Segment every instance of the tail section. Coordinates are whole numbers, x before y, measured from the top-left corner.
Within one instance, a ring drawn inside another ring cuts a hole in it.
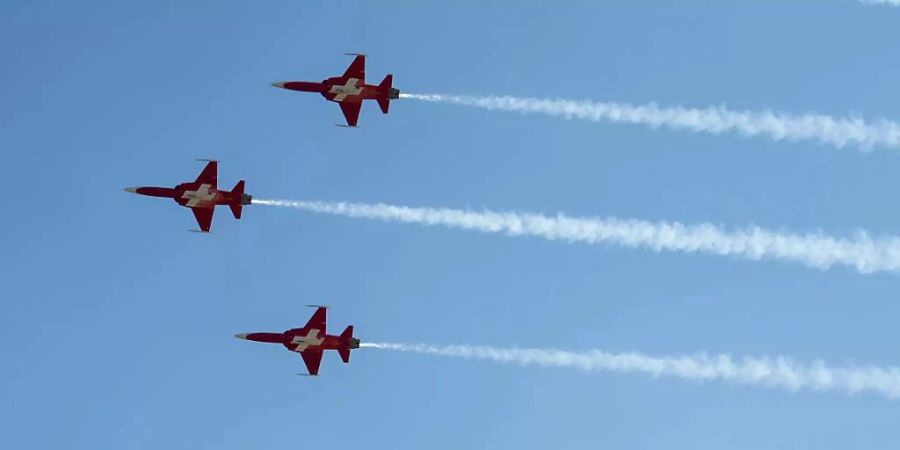
[[[399,98],[400,91],[392,86],[393,76],[389,73],[379,85],[378,88],[380,95],[376,99],[383,113],[387,114],[389,112],[390,100]]]
[[[359,340],[353,337],[353,327],[354,326],[350,325],[341,333],[340,338],[342,342],[346,342],[346,345],[338,349],[338,352],[341,358],[344,363],[348,363],[350,358],[350,353],[351,349],[359,348]]]
[[[393,78],[392,74],[387,74],[383,80],[379,85],[379,90],[383,90],[386,91],[392,88],[392,82]]]
[[[345,347],[343,348],[338,349],[338,352],[341,358],[344,363],[349,363],[350,355],[350,349]]]
[[[242,206],[251,204],[252,196],[244,193],[245,180],[240,180],[234,187],[231,192],[236,202],[229,205],[235,219],[240,219],[242,212]]]
[[[242,210],[242,205],[238,204],[232,204],[231,203],[230,208],[236,220],[241,218]]]
[[[378,97],[376,100],[380,108],[385,115],[389,112],[390,101],[388,98],[384,97]]]

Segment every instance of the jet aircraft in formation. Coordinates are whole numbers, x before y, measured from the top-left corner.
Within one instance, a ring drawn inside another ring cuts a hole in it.
[[[388,73],[381,83],[377,85],[371,85],[365,84],[365,55],[348,53],[356,56],[343,75],[328,78],[320,82],[298,81],[285,81],[272,83],[273,86],[289,90],[319,93],[328,100],[338,103],[343,113],[348,127],[356,127],[363,100],[370,99],[375,99],[384,115],[388,113],[391,100],[399,98],[400,91],[392,86],[393,75]]]
[[[392,86],[393,77],[390,73],[377,85],[365,84],[365,54],[349,54],[356,56],[343,75],[327,78],[321,82],[291,81],[272,83],[276,87],[297,91],[317,92],[330,101],[338,103],[343,113],[348,127],[356,127],[363,100],[375,100],[383,113],[388,114],[391,99],[399,99],[400,91]],[[228,205],[236,220],[241,218],[243,206],[252,204],[252,196],[244,192],[245,181],[240,179],[231,191],[217,189],[217,160],[200,160],[208,162],[196,180],[179,184],[173,188],[148,186],[124,188],[128,192],[155,197],[170,198],[180,205],[191,209],[202,232],[209,232],[216,205]],[[289,350],[300,354],[310,375],[314,376],[318,374],[323,352],[327,350],[336,350],[344,363],[348,363],[351,350],[359,348],[361,341],[353,336],[353,325],[347,326],[340,335],[327,335],[326,330],[326,307],[317,306],[315,312],[304,327],[291,329],[281,333],[264,332],[239,334],[235,337],[251,341],[282,344]]]
[[[321,82],[291,81],[272,83],[274,86],[290,90],[320,93],[328,100],[339,104],[349,127],[356,127],[363,100],[375,99],[384,114],[388,113],[391,100],[399,98],[400,91],[392,86],[393,76],[389,73],[378,86],[365,84],[365,55],[351,53],[355,58],[343,75],[325,79]],[[124,188],[128,192],[157,197],[172,198],[180,205],[191,209],[202,232],[209,232],[216,205],[228,205],[236,219],[241,219],[242,206],[251,204],[252,197],[244,192],[244,180],[240,180],[231,191],[219,190],[217,186],[217,162],[213,160],[203,160],[209,162],[195,181],[179,184],[173,188],[161,187],[136,187]]]
[[[200,160],[209,161],[195,181],[179,184],[173,188],[161,187],[134,187],[124,188],[127,192],[156,197],[171,198],[180,205],[191,209],[202,232],[209,232],[216,205],[228,205],[236,219],[241,219],[242,206],[251,204],[252,196],[244,193],[245,180],[239,180],[231,191],[218,190],[217,185],[217,161],[211,160]]]
[[[288,330],[282,333],[262,332],[239,334],[234,336],[241,339],[259,342],[281,344],[290,351],[299,353],[307,368],[309,376],[317,376],[324,350],[336,350],[344,363],[349,363],[350,350],[359,348],[360,340],[353,336],[353,325],[348,325],[340,335],[327,335],[326,330],[326,306],[308,305],[317,308],[312,316],[304,327]]]

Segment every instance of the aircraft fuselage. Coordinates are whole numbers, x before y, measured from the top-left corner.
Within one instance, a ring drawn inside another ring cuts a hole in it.
[[[307,329],[299,328],[288,330],[282,333],[274,333],[266,332],[241,334],[236,336],[242,339],[259,342],[282,344],[288,350],[294,352],[301,352],[309,349],[330,350],[355,349],[359,347],[359,340],[351,337],[348,341],[345,337],[323,334],[317,329]]]
[[[231,205],[236,204],[249,205],[252,197],[246,194],[220,190],[213,188],[209,184],[192,182],[179,184],[175,188],[155,187],[144,187],[126,188],[126,191],[148,196],[170,198],[180,205],[189,208],[211,208],[217,205]]]
[[[366,84],[357,78],[332,77],[320,82],[293,81],[273,83],[273,86],[295,91],[319,93],[328,100],[334,102],[370,100],[381,98],[395,99],[399,98],[399,90],[395,88],[385,89],[379,86]]]

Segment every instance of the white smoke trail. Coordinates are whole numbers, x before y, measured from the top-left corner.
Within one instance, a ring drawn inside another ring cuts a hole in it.
[[[421,344],[385,343],[362,343],[362,347],[447,356],[542,367],[573,368],[589,372],[641,373],[654,377],[673,377],[698,381],[722,381],[738,384],[781,388],[789,390],[840,391],[852,394],[863,392],[874,392],[892,399],[900,399],[900,367],[828,367],[821,360],[804,365],[784,356],[735,359],[726,354],[710,356],[704,353],[692,356],[674,356],[655,357],[633,352],[623,353],[609,353],[597,349],[581,352],[544,349],[507,348],[461,345],[438,346]]]
[[[858,0],[860,4],[869,5],[881,5],[896,6],[900,6],[900,0]]]
[[[490,110],[499,110],[523,113],[537,113],[598,122],[604,121],[646,125],[652,128],[666,127],[671,129],[714,134],[735,133],[745,136],[765,136],[776,141],[815,141],[841,148],[852,144],[864,150],[870,150],[873,146],[900,147],[900,123],[883,119],[870,123],[858,117],[840,118],[815,114],[793,115],[781,112],[764,111],[760,112],[727,110],[724,106],[704,108],[661,107],[656,104],[634,105],[626,103],[579,101],[556,99],[522,98],[507,96],[493,96],[479,97],[473,96],[401,94],[401,98],[405,98],[478,107]]]
[[[753,226],[734,231],[728,231],[714,224],[685,225],[677,222],[653,222],[612,218],[573,218],[560,214],[553,216],[523,213],[482,211],[478,212],[444,208],[416,208],[383,204],[306,201],[262,200],[254,199],[252,203],[296,208],[314,212],[369,219],[473,230],[489,233],[501,233],[513,236],[533,236],[547,239],[594,244],[610,243],[632,248],[646,248],[656,251],[674,251],[739,256],[753,260],[770,259],[789,261],[820,269],[826,269],[836,265],[851,266],[861,273],[900,270],[900,238],[894,237],[875,239],[860,231],[852,238],[833,238],[820,233],[792,234],[768,230]]]

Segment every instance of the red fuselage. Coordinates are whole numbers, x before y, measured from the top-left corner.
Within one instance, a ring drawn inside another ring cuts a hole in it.
[[[239,180],[231,191],[218,190],[217,161],[209,161],[195,181],[182,183],[173,188],[157,187],[137,187],[125,188],[125,191],[148,196],[170,198],[180,205],[191,209],[202,232],[209,232],[216,205],[228,205],[236,219],[241,219],[242,206],[251,204],[252,196],[244,193],[245,180]]]
[[[360,340],[353,336],[353,326],[347,326],[341,334],[336,336],[326,334],[326,307],[318,306],[316,311],[304,327],[291,329],[281,333],[272,333],[266,332],[238,334],[236,338],[259,342],[282,344],[286,349],[300,354],[307,368],[309,375],[317,376],[324,351],[329,350],[336,350],[344,363],[348,363],[350,358],[350,351],[360,347]]]
[[[369,85],[355,78],[333,77],[320,82],[292,81],[277,83],[276,85],[285,89],[304,92],[312,92],[319,93],[328,100],[333,102],[370,100],[385,99],[395,99],[399,97],[399,91],[394,88],[386,88],[376,85]]]
[[[359,348],[359,340],[355,338],[346,336],[325,335],[321,336],[305,328],[296,328],[281,333],[261,332],[238,335],[243,339],[260,342],[281,344],[290,351],[297,352],[301,352],[308,349],[312,350],[316,349],[321,350],[347,350]]]
[[[191,208],[211,208],[217,205],[246,205],[250,204],[249,196],[240,192],[225,191],[214,188],[207,184],[195,182],[178,184],[175,188],[155,187],[138,187],[131,191],[138,194],[156,197],[171,198],[180,205]]]
[[[342,76],[329,77],[321,82],[297,81],[288,81],[271,83],[276,87],[295,91],[319,93],[328,100],[339,104],[346,121],[347,127],[356,127],[363,100],[375,100],[384,114],[388,113],[391,100],[400,98],[400,91],[393,87],[393,75],[388,73],[378,85],[365,84],[365,55],[357,55]]]

